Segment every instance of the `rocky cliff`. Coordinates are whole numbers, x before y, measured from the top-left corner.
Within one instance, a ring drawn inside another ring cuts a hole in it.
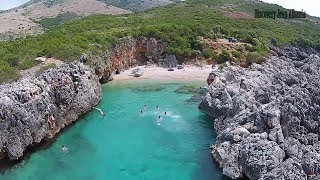
[[[98,104],[101,98],[101,86],[98,79],[94,74],[93,70],[79,62],[75,62],[68,65],[64,64],[58,68],[48,70],[36,78],[30,77],[24,78],[17,82],[10,84],[6,84],[0,85],[0,151],[3,159],[7,157],[11,160],[21,158],[27,148],[39,143],[44,140],[52,138],[57,133],[67,125],[78,119],[78,117],[91,110],[92,107]],[[52,114],[55,120],[51,124],[47,121]]]
[[[92,59],[92,67],[86,66],[79,62],[74,62],[68,65],[64,64],[60,67],[48,70],[36,78],[32,75],[28,75],[17,82],[9,84],[0,85],[0,160],[7,157],[11,160],[19,159],[23,156],[26,149],[51,138],[67,125],[78,119],[78,117],[92,109],[101,99],[101,84],[112,79],[112,75],[134,66],[146,64],[147,61],[154,63],[159,63],[164,52],[167,46],[166,42],[158,41],[153,38],[144,38],[134,39],[130,37],[120,39],[113,48]],[[56,121],[48,120],[52,115]]]
[[[118,43],[111,50],[107,51],[96,57],[93,57],[93,66],[97,75],[102,83],[106,82],[112,79],[113,74],[118,74],[122,71],[129,68],[134,67],[138,65],[144,65],[148,61],[154,63],[159,63],[161,57],[165,51],[167,47],[167,42],[159,41],[154,38],[148,38],[142,37],[138,39],[135,39],[131,37],[126,37],[121,39],[120,39]]]
[[[292,180],[297,179],[301,180],[308,179],[320,179],[320,151],[319,134],[320,112],[320,58],[315,51],[309,48],[304,49],[289,47],[282,50],[273,47],[272,56],[263,66],[255,64],[247,69],[230,66],[218,72],[219,80],[213,82],[210,86],[210,90],[200,104],[199,109],[215,118],[214,126],[218,136],[215,143],[212,147],[212,155],[223,169],[223,174],[235,179],[245,175],[251,180],[280,179]]]

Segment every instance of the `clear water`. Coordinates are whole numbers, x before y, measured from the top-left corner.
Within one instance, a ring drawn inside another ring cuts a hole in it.
[[[193,94],[179,94],[173,91],[187,83],[169,83],[130,81],[132,82],[121,81],[108,83],[104,88],[103,98],[98,107],[106,111],[107,118],[103,119],[98,111],[93,111],[89,113],[70,128],[64,131],[50,147],[38,151],[22,162],[9,169],[1,172],[0,179],[11,180],[65,180],[69,179],[82,180],[157,180],[215,180],[226,179],[212,160],[209,147],[214,142],[215,136],[211,119],[199,112],[197,108],[198,103],[186,102]],[[66,153],[61,151],[62,144],[68,148],[70,152]],[[143,115],[140,111],[146,103],[148,108]],[[157,125],[157,119],[160,114],[162,118],[161,126]],[[198,87],[204,84],[187,82]],[[169,112],[167,116],[162,115],[165,111]],[[154,109],[158,105],[160,110]]]

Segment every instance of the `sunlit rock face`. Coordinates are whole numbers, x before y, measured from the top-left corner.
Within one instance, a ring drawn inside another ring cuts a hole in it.
[[[13,161],[22,157],[27,147],[31,147],[39,143],[44,140],[52,138],[57,133],[67,125],[78,119],[78,117],[86,113],[94,106],[98,104],[101,99],[101,86],[98,79],[94,74],[92,69],[78,62],[62,65],[58,68],[51,69],[46,71],[37,78],[31,77],[25,77],[17,82],[9,84],[4,84],[0,86],[0,149],[2,158],[7,157]],[[48,122],[49,116],[53,116],[55,119],[54,125]]]
[[[314,177],[320,169],[320,153],[319,133],[320,111],[320,58],[316,52],[309,48],[299,48],[289,47],[284,49],[273,48],[272,55],[263,66],[255,64],[246,69],[238,67],[229,66],[218,72],[219,80],[211,84],[209,91],[200,104],[199,109],[215,118],[214,126],[218,136],[216,143],[213,147],[212,154],[223,169],[223,173],[232,178],[238,178],[245,175],[253,180],[264,179],[305,179]],[[208,79],[212,79],[211,74]]]
[[[153,62],[151,63],[159,64],[164,53],[167,47],[167,43],[153,38],[147,38],[143,37],[136,39],[129,37],[121,38],[118,43],[110,50],[105,52],[99,56],[93,58],[93,64],[95,71],[99,78],[102,83],[112,80],[112,76],[115,74],[118,74],[125,70],[138,65],[144,65],[148,62]]]

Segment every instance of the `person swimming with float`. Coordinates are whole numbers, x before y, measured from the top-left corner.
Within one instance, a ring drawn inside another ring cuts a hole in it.
[[[105,117],[106,116],[104,112],[99,108],[93,107],[94,109],[98,110],[103,117]]]
[[[68,153],[68,148],[63,145],[61,149],[62,151]]]

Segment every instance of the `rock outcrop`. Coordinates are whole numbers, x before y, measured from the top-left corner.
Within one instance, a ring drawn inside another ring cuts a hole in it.
[[[133,70],[132,69],[131,75],[135,77],[139,77],[143,75],[144,73],[143,69],[141,68],[137,68]]]
[[[207,94],[200,104],[199,109],[215,118],[214,126],[217,133],[216,143],[212,147],[212,154],[223,169],[223,174],[235,179],[245,175],[252,180],[279,179],[293,180],[318,179],[320,171],[320,145],[319,140],[320,108],[320,57],[310,48],[305,49],[289,47],[284,49],[273,48],[273,56],[263,65],[254,64],[248,69],[233,66],[229,66],[218,72],[219,80],[213,81]]]
[[[118,44],[111,50],[104,53],[97,57],[93,58],[93,65],[95,69],[95,73],[99,76],[100,82],[104,83],[110,81],[110,77],[111,77],[115,74],[119,74],[120,72],[135,66],[140,65],[144,65],[148,61],[151,63],[156,63],[158,64],[161,57],[165,51],[167,47],[167,42],[159,41],[154,38],[148,38],[142,37],[138,39],[135,39],[131,37],[126,37],[119,40]]]
[[[39,143],[44,140],[52,138],[57,133],[67,125],[78,119],[78,117],[91,110],[92,107],[98,104],[101,99],[101,86],[98,79],[94,74],[93,70],[79,62],[62,65],[58,68],[48,70],[36,78],[24,78],[14,83],[0,85],[0,151],[3,158],[7,158],[14,160],[21,158],[27,148]],[[55,119],[54,126],[48,123],[48,119],[51,114]]]

